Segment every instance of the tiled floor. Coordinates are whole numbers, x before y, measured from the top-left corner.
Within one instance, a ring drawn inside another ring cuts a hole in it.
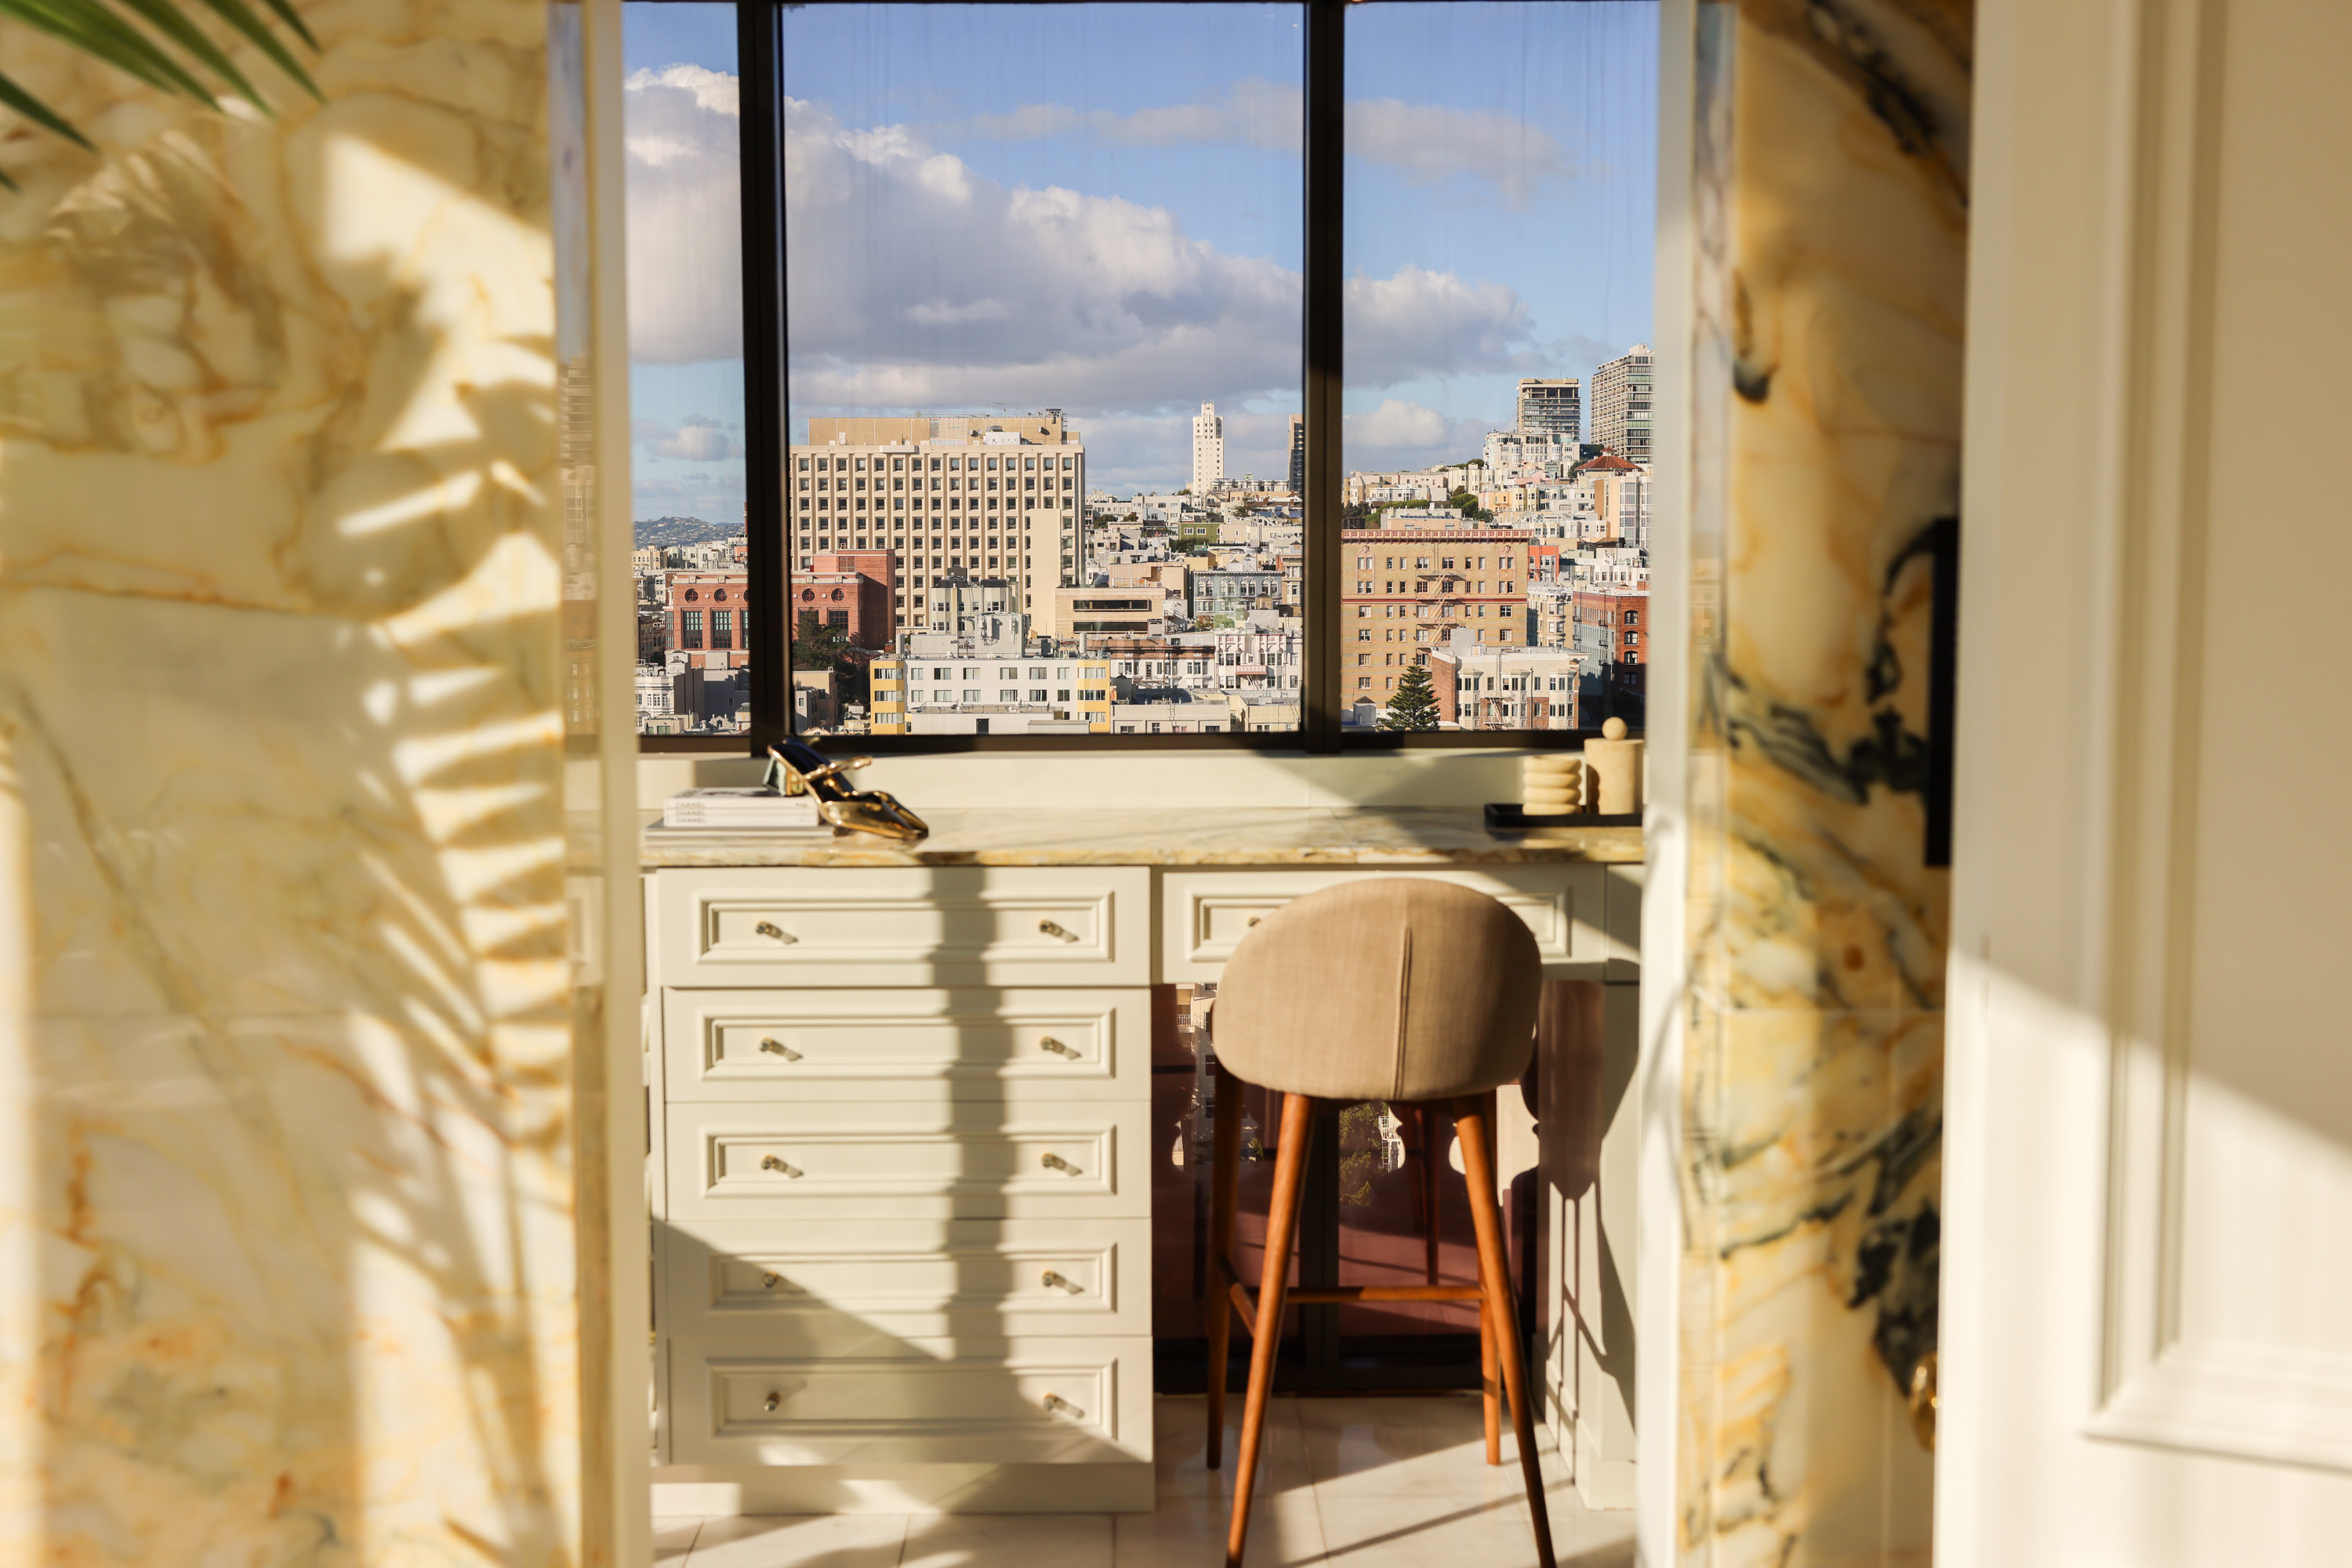
[[[1288,1568],[1328,1563],[1340,1568],[1529,1567],[1537,1562],[1516,1459],[1507,1429],[1501,1468],[1484,1464],[1477,1399],[1470,1397],[1276,1399],[1252,1518],[1248,1568]],[[1201,1568],[1222,1563],[1234,1438],[1228,1436],[1226,1469],[1212,1473],[1203,1467],[1203,1400],[1163,1396],[1157,1406],[1158,1510],[1147,1515],[963,1516],[858,1515],[656,1521],[656,1562],[666,1568]],[[1628,1568],[1633,1562],[1632,1514],[1583,1510],[1550,1451],[1543,1455],[1555,1548],[1560,1568]]]

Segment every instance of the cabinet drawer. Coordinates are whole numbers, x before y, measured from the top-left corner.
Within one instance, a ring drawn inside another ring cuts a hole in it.
[[[1150,1215],[1146,1100],[1067,1101],[1023,1097],[1001,1101],[882,1101],[689,1103],[669,1106],[669,1216],[675,1220],[855,1217],[925,1218]]]
[[[1149,1334],[1150,1221],[1140,1218],[975,1221],[795,1221],[788,1225],[707,1224],[670,1232],[666,1266],[664,1322],[683,1336],[756,1336],[761,1344],[785,1355],[888,1355],[903,1339],[952,1336]]]
[[[673,1463],[845,1464],[894,1463],[1129,1462],[1150,1458],[1150,1340],[1130,1337],[952,1342],[910,1341],[895,1356],[795,1358],[723,1342],[677,1340],[672,1345],[672,1387],[677,1392]]]
[[[1602,906],[1604,868],[1592,865],[1533,865],[1438,871],[1377,868],[1325,870],[1171,871],[1165,874],[1160,979],[1174,982],[1215,980],[1251,924],[1297,898],[1353,879],[1392,877],[1442,880],[1486,893],[1500,900],[1528,924],[1537,940],[1547,976],[1553,978],[1601,978],[1609,952]]]
[[[849,986],[1139,984],[1149,984],[1150,875],[1144,868],[677,868],[659,871],[661,981],[670,985]]]
[[[669,990],[663,995],[667,1098],[672,1100],[783,1099],[996,1098],[1010,1085],[1073,1099],[1148,1095],[1150,992],[1138,989]]]

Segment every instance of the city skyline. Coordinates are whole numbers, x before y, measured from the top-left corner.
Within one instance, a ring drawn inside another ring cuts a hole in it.
[[[1089,440],[1096,484],[1124,494],[1171,488],[1189,475],[1190,418],[1209,400],[1225,420],[1228,473],[1283,480],[1297,397],[1297,8],[1279,6],[1064,8],[980,23],[960,8],[830,6],[787,17],[793,215],[796,246],[793,416],[1062,406]],[[1652,108],[1642,64],[1654,49],[1654,8],[1626,4],[1569,7],[1402,5],[1351,13],[1347,466],[1381,468],[1474,457],[1483,430],[1510,426],[1520,377],[1578,375],[1648,335]],[[632,308],[639,514],[728,515],[741,504],[741,383],[734,203],[732,28],[694,5],[631,8],[627,21],[633,221]],[[856,235],[824,219],[845,191],[877,215]],[[1110,37],[1150,69],[1102,68]],[[897,233],[921,236],[933,257],[889,255]],[[1086,270],[1055,272],[1054,247],[1080,253]],[[1084,311],[1052,307],[1075,277]],[[934,185],[958,193],[950,211],[923,197]],[[1535,80],[1577,89],[1545,99]],[[1022,245],[1049,228],[1055,246]]]

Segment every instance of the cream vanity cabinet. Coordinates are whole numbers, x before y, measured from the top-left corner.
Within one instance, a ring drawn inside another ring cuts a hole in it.
[[[1607,953],[1599,866],[1559,864],[1461,868],[820,865],[666,865],[649,871],[656,1478],[667,1509],[718,1512],[939,1506],[987,1511],[1145,1510],[1151,1506],[1150,984],[1213,978],[1253,919],[1340,878],[1405,874],[1457,879],[1505,899],[1535,930],[1550,973],[1599,975]]]

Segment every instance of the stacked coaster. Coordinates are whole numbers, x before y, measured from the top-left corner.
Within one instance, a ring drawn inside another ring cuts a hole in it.
[[[1549,753],[1528,757],[1523,763],[1523,809],[1528,816],[1576,815],[1585,809],[1585,775],[1583,759],[1575,753]]]

